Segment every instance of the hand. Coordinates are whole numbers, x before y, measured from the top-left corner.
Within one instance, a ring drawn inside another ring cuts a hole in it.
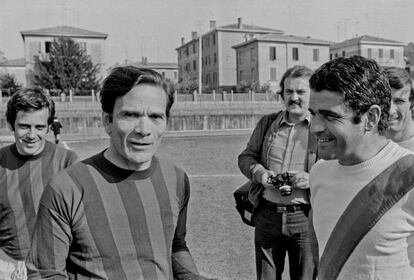
[[[292,175],[293,176],[292,181],[292,187],[300,189],[309,189],[309,173],[308,173],[304,171],[288,171],[290,175]]]
[[[274,176],[274,172],[270,170],[262,169],[263,170],[259,170],[254,174],[255,178],[255,181],[261,184],[266,188],[274,188],[274,186],[273,185],[268,183],[269,178],[270,176]]]

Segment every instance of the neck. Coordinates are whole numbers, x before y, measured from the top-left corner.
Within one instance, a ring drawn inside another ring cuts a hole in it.
[[[368,137],[364,137],[358,149],[354,153],[353,157],[347,157],[350,159],[346,161],[339,160],[340,164],[349,166],[358,164],[366,161],[372,158],[376,155],[388,144],[388,140],[383,136],[376,133]]]
[[[388,130],[387,133],[387,138],[389,138],[395,142],[397,143],[402,142],[408,140],[413,137],[414,137],[414,122],[411,123],[411,124],[404,129],[400,131],[396,131]]]
[[[289,113],[288,111],[287,113],[287,119],[289,123],[296,124],[302,121],[306,118],[308,114],[298,115]]]

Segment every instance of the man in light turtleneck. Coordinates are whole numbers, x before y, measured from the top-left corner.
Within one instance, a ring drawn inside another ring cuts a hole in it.
[[[311,95],[310,102],[310,111],[314,116],[311,123],[311,132],[316,135],[318,144],[318,155],[322,158],[313,167],[310,173],[310,186],[313,224],[318,241],[320,258],[318,273],[318,280],[347,279],[414,279],[414,192],[412,188],[414,184],[414,155],[410,151],[387,139],[383,135],[388,125],[391,97],[391,89],[384,74],[375,61],[358,56],[347,58],[337,58],[322,65],[310,78]]]
[[[394,67],[386,67],[384,71],[391,87],[391,103],[388,127],[386,133],[386,137],[397,143],[401,146],[414,152],[414,122],[412,114],[414,103],[414,89],[409,74],[405,69]]]

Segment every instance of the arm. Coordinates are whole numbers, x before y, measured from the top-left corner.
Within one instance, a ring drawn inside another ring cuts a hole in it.
[[[182,196],[179,215],[173,241],[172,250],[172,266],[174,279],[183,280],[203,280],[208,278],[201,276],[198,271],[194,261],[192,257],[186,244],[185,235],[186,237],[186,229],[187,213],[188,205],[190,194],[189,181],[187,176],[185,173],[184,178],[184,191]]]
[[[66,263],[72,238],[71,233],[71,229],[67,219],[58,211],[64,207],[59,198],[51,187],[47,186],[42,196],[39,206],[39,210],[32,240],[32,244],[26,260],[26,264],[28,272],[28,279],[69,279],[66,270]]]
[[[248,142],[246,147],[238,157],[238,165],[241,172],[248,178],[254,181],[262,184],[266,187],[272,187],[267,182],[269,176],[274,175],[273,171],[267,170],[262,163],[261,154],[262,146],[266,132],[268,128],[269,124],[269,116],[264,116],[258,123],[255,128]]]

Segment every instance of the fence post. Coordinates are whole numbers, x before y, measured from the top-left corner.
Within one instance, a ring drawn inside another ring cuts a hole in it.
[[[3,101],[3,94],[1,88],[0,90],[0,103],[4,102]]]
[[[176,89],[174,92],[174,98],[175,102],[178,102],[178,94]]]
[[[231,93],[231,101],[234,101],[234,93],[232,89],[230,93]]]
[[[269,101],[268,91],[266,89],[265,94],[265,101]]]
[[[95,92],[93,88],[91,91],[92,104],[93,103],[95,102]]]
[[[195,104],[197,101],[197,92],[195,89],[193,92],[193,100]]]
[[[225,102],[226,101],[226,97],[227,93],[226,91],[223,91],[222,97],[222,101]]]
[[[255,93],[252,89],[251,94],[251,101],[255,101]]]
[[[214,89],[212,92],[213,101],[215,102],[216,100],[216,92]]]
[[[72,103],[73,101],[73,91],[71,88],[69,91],[69,102]]]

